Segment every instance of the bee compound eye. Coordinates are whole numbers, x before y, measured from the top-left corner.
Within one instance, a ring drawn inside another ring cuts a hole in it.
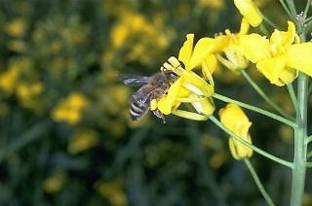
[[[179,76],[174,72],[171,71],[167,72],[167,74],[168,78],[169,76],[169,79],[175,79]]]

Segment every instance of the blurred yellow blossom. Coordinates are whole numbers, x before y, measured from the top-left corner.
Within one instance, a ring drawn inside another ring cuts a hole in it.
[[[128,8],[129,9],[122,9],[122,11],[118,17],[118,19],[112,28],[110,36],[112,47],[109,52],[105,52],[103,56],[104,61],[113,60],[114,53],[117,53],[121,51],[127,51],[125,56],[126,60],[133,60],[140,61],[146,64],[150,63],[155,57],[160,55],[162,51],[168,47],[171,40],[172,32],[170,29],[165,27],[164,21],[164,17],[159,15],[154,16],[153,20],[149,20],[143,15],[139,13]],[[144,38],[137,38],[140,36],[144,36]],[[153,49],[151,50],[151,46]]]
[[[18,67],[11,67],[6,71],[0,74],[0,89],[8,94],[12,94],[16,86],[17,81],[19,76],[20,70]]]
[[[26,19],[22,18],[18,18],[9,22],[5,25],[4,29],[6,33],[13,37],[20,38],[22,37],[26,29],[27,25]]]
[[[64,121],[72,125],[76,124],[81,118],[81,114],[83,110],[87,107],[88,103],[88,99],[84,96],[78,92],[74,92],[64,99],[53,109],[52,114],[52,119],[55,121]]]
[[[126,206],[128,205],[127,198],[123,190],[122,185],[119,180],[116,180],[112,181],[100,181],[95,184],[95,187],[97,191],[98,192],[104,197],[109,200],[110,204],[113,206]]]
[[[50,193],[55,193],[59,192],[62,188],[64,184],[66,175],[64,172],[60,171],[57,172],[46,179],[44,180],[43,184],[43,188],[45,192]]]
[[[68,152],[71,154],[76,154],[82,152],[91,148],[97,145],[99,141],[98,139],[98,135],[95,130],[85,128],[81,128],[74,132],[74,134],[72,138],[71,136],[70,141],[68,145]]]
[[[17,95],[22,101],[26,101],[42,93],[42,92],[44,88],[42,83],[41,82],[37,82],[29,83],[22,82],[18,84],[17,91]]]
[[[209,164],[212,168],[216,168],[216,169],[221,167],[225,162],[227,158],[226,159],[226,154],[225,152],[221,150],[222,151],[217,151],[212,154],[209,160]]]
[[[223,9],[224,7],[224,0],[198,0],[198,3],[202,6],[209,7],[215,9]]]
[[[38,99],[37,97],[42,93],[44,89],[44,85],[40,82],[31,82],[33,83],[20,82],[17,86],[16,90],[16,94],[20,103],[27,108],[37,110],[37,112],[40,108],[40,105],[38,105]]]
[[[230,103],[232,104],[228,104],[225,108],[221,109],[219,113],[221,122],[225,127],[244,140],[250,143],[252,143],[251,138],[249,134],[249,129],[251,125],[251,123],[246,115],[243,111],[238,105],[234,104]],[[230,137],[229,140],[229,145],[232,156],[236,159],[239,160],[246,158],[251,157],[253,153],[253,150],[247,147],[233,138],[234,137]]]

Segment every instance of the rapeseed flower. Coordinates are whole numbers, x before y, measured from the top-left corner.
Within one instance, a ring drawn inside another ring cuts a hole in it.
[[[249,129],[251,125],[251,123],[246,115],[243,111],[238,105],[234,104],[230,103],[232,104],[228,104],[225,108],[221,109],[219,113],[222,124],[228,129],[241,138],[251,144],[252,144],[251,138],[249,133]],[[230,137],[229,140],[229,147],[232,155],[235,159],[240,160],[246,158],[251,157],[253,153],[253,150],[247,147],[233,138],[234,137]]]
[[[305,43],[301,43],[297,34],[295,26],[292,22],[288,21],[288,31],[283,31],[275,30],[269,39],[263,38],[254,38],[246,37],[242,45],[241,46],[247,59],[256,64],[257,69],[273,84],[279,86],[283,86],[292,82],[297,76],[298,71],[305,73],[310,76],[312,76],[312,61],[310,57],[312,50],[312,43],[309,42]]]
[[[223,38],[224,44],[220,44],[221,48],[219,49],[224,53],[224,57],[219,54],[218,56],[218,60],[225,66],[229,69],[233,71],[238,71],[244,69],[248,66],[248,59],[244,56],[244,51],[241,46],[242,42],[247,35],[249,28],[249,24],[246,19],[243,18],[241,23],[240,32],[236,34],[227,29],[225,32],[225,35],[221,35]]]
[[[214,110],[214,104],[211,97],[214,92],[212,77],[213,69],[206,66],[202,66],[203,72],[208,76],[209,82],[207,82],[193,71],[194,68],[205,63],[210,54],[216,51],[216,47],[215,46],[216,42],[222,42],[218,39],[208,38],[201,38],[193,47],[194,34],[188,34],[187,38],[179,52],[179,57],[170,57],[160,70],[169,70],[174,72],[178,75],[178,79],[172,84],[168,91],[168,94],[158,100],[151,101],[151,110],[158,110],[165,115],[172,114],[186,118],[196,120],[204,120],[208,118],[208,116],[212,114]],[[190,103],[197,113],[177,109],[183,103]]]

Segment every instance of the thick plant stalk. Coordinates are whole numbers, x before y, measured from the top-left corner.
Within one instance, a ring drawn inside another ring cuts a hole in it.
[[[292,172],[291,200],[291,206],[297,206],[302,205],[302,201],[304,192],[305,180],[306,166],[305,168],[306,156],[306,147],[305,140],[307,136],[307,108],[308,86],[308,78],[305,74],[300,74],[298,81],[298,108],[296,116],[297,129],[295,127],[294,147],[294,156]]]

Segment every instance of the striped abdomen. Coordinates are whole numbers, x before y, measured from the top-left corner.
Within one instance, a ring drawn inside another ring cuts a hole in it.
[[[143,104],[138,101],[132,101],[130,104],[129,110],[130,116],[132,120],[137,120],[143,116],[148,110],[149,106],[149,103],[145,103]]]

